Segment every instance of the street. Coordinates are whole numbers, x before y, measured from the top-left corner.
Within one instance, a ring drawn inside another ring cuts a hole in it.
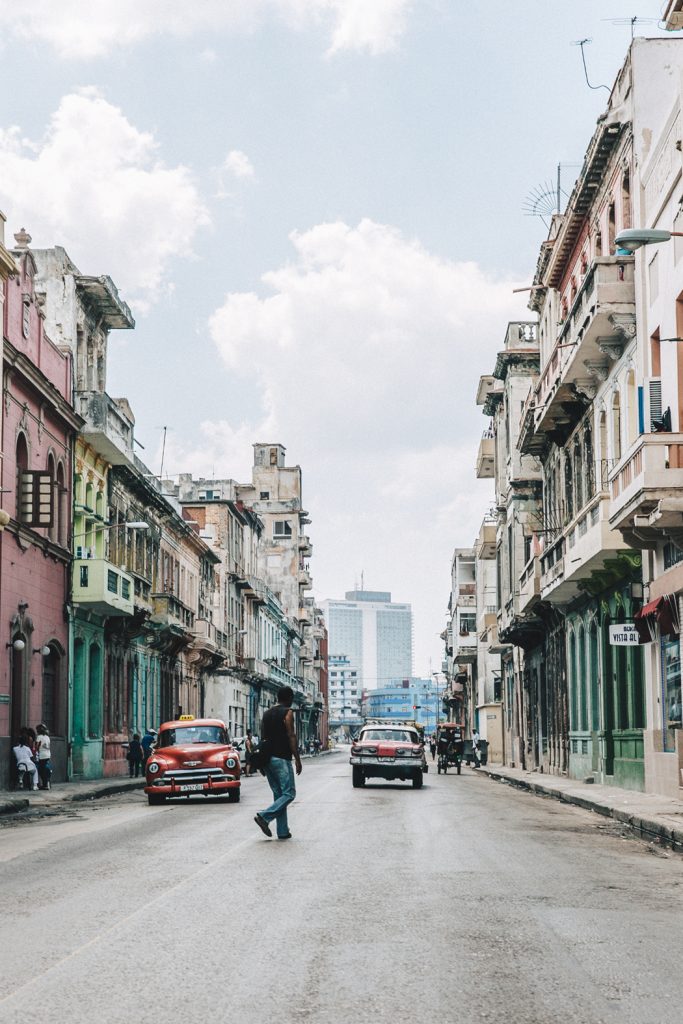
[[[214,1021],[234,1018],[240,1022],[413,1022],[417,1020],[509,1020],[517,1024],[658,1024],[675,1020],[674,1002],[681,997],[680,951],[683,946],[683,859],[630,836],[617,823],[500,785],[465,768],[462,775],[438,776],[431,766],[423,790],[375,781],[353,790],[346,751],[304,763],[297,800],[290,810],[291,841],[265,840],[252,819],[270,800],[263,778],[244,780],[240,805],[197,800],[151,809],[141,791],[66,809],[65,813],[27,821],[4,819],[0,832],[2,987],[0,1022],[38,1015],[42,1022]]]

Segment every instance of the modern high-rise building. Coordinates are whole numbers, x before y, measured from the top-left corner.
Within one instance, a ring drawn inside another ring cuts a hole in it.
[[[330,657],[345,658],[357,669],[360,687],[369,690],[389,685],[391,681],[412,677],[412,613],[410,604],[392,602],[390,593],[362,590],[347,592],[344,600],[328,600],[322,603],[328,627]]]

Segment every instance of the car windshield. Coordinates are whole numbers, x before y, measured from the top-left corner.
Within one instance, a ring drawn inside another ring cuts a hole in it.
[[[416,734],[407,730],[387,729],[371,729],[363,732],[360,738],[361,741],[384,741],[405,742],[418,743],[419,741]]]
[[[200,744],[228,744],[229,740],[225,728],[218,726],[213,726],[194,725],[179,727],[160,732],[158,747],[168,747],[177,745]]]

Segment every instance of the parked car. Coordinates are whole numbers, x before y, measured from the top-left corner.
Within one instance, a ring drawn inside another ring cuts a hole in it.
[[[362,728],[358,737],[353,742],[351,748],[352,783],[355,788],[364,786],[367,778],[382,778],[388,780],[411,780],[414,788],[421,788],[423,783],[423,773],[428,771],[423,742],[416,728],[368,725]]]
[[[182,716],[177,720],[164,723],[160,727],[157,741],[147,762],[145,791],[150,805],[163,804],[167,798],[197,795],[227,797],[232,803],[240,801],[241,770],[239,753],[229,739],[225,723],[217,719],[196,719],[192,716]]]

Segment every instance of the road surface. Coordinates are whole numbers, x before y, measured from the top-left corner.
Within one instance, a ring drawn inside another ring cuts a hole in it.
[[[428,774],[423,790],[375,781],[354,791],[345,753],[307,761],[290,814],[292,841],[265,840],[252,818],[266,804],[269,792],[261,776],[244,782],[242,803],[233,805],[199,799],[151,809],[141,792],[95,802],[46,819],[5,821],[0,830],[0,1022],[39,1019],[42,1024],[234,1021],[238,1024],[309,1022],[317,1024],[400,1024],[419,1021],[509,1021],[513,1024],[670,1024],[683,1015],[683,857],[632,837],[620,826],[590,813],[510,789],[464,768],[462,776]]]

